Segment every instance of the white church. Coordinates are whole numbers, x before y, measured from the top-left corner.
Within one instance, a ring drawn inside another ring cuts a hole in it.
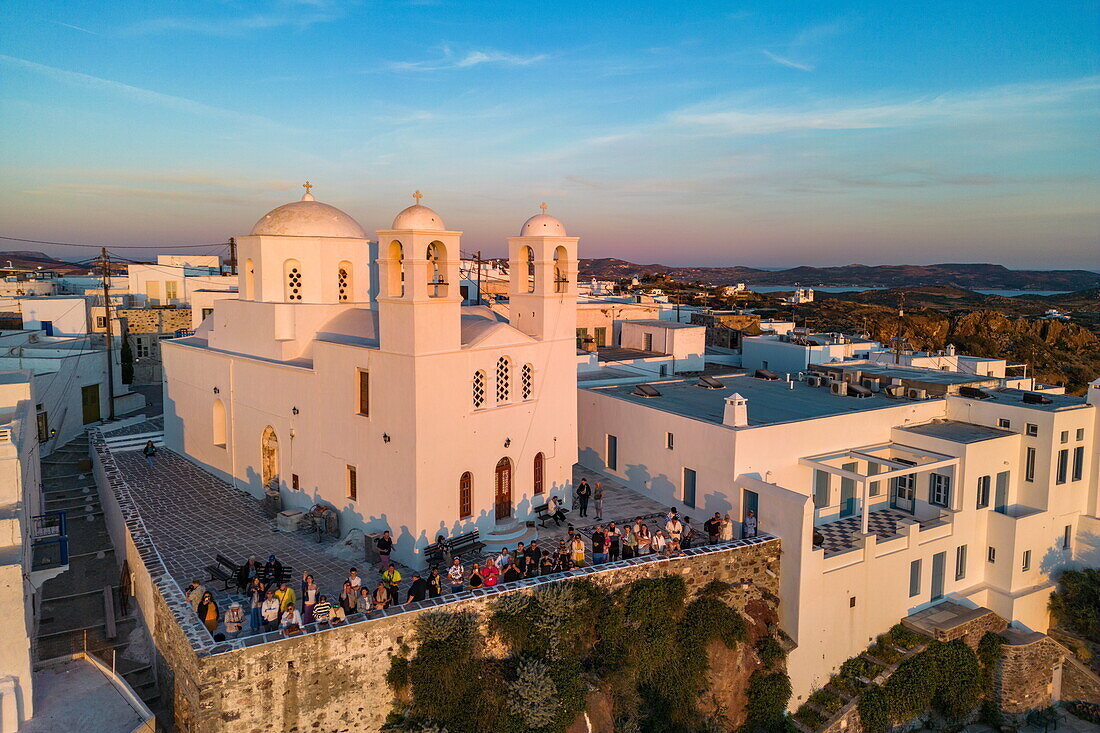
[[[461,232],[447,229],[438,213],[420,203],[420,195],[372,240],[351,216],[307,194],[264,215],[238,244],[240,298],[223,301],[192,337],[164,342],[165,445],[258,498],[269,488],[279,488],[284,508],[308,509],[318,502],[340,510],[340,531],[393,532],[396,558],[411,566],[424,566],[419,550],[441,534],[448,536],[478,528],[484,537],[513,537],[551,495],[568,500],[577,453],[575,341],[577,242],[557,219],[543,212],[525,221],[518,237],[509,238],[510,282],[507,315],[483,306],[464,306],[459,290]]]

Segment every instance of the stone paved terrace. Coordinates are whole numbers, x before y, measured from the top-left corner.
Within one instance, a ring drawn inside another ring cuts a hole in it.
[[[321,592],[334,601],[351,566],[355,564],[368,587],[373,588],[380,578],[380,570],[361,558],[357,560],[333,552],[337,544],[330,540],[319,544],[309,533],[280,533],[254,497],[236,489],[170,450],[160,449],[151,471],[139,450],[111,453],[131,490],[131,496],[171,577],[183,588],[196,578],[214,594],[222,613],[233,600],[248,605],[232,586],[226,592],[218,582],[207,583],[206,565],[213,564],[218,552],[239,563],[254,554],[262,564],[271,553],[292,570],[292,587],[297,591],[303,569],[313,574]],[[618,482],[577,465],[574,470],[575,483],[586,477],[592,485],[601,480],[605,491],[604,523],[612,519],[620,524],[637,516],[646,517],[652,531],[663,526],[668,507],[630,490]],[[546,528],[538,527],[542,547],[553,547],[566,536],[569,523],[589,541],[596,520],[594,502],[590,503],[588,517],[580,518],[575,507],[560,528],[549,522]],[[406,592],[412,570],[399,565],[403,578],[401,597]],[[159,427],[156,420],[130,429],[145,432]],[[705,516],[692,517],[700,534]]]

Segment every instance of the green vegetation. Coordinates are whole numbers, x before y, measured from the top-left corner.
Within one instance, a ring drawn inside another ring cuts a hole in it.
[[[1100,568],[1087,568],[1082,570],[1066,570],[1061,574],[1057,591],[1051,595],[1049,607],[1056,620],[1069,630],[1095,643],[1100,643]]]
[[[123,338],[120,353],[121,377],[123,384],[132,384],[134,376],[134,360],[133,351],[128,338]]]
[[[890,715],[888,698],[882,688],[878,686],[871,686],[860,695],[857,707],[861,723],[865,733],[882,733],[889,728]]]
[[[727,601],[728,585],[713,581],[691,600],[681,576],[642,579],[611,593],[586,580],[548,584],[531,594],[514,593],[503,596],[493,606],[485,629],[468,613],[425,612],[417,624],[418,649],[410,658],[394,656],[387,679],[399,704],[387,725],[390,730],[419,730],[424,726],[438,726],[454,733],[466,731],[564,731],[586,707],[590,693],[606,695],[614,712],[616,730],[677,733],[702,730],[729,711],[705,712],[703,704],[707,693],[708,647],[717,642],[729,649],[748,641],[747,623]],[[782,670],[785,654],[780,644],[771,638],[758,640],[757,651],[766,666],[754,672],[748,682],[746,714],[748,730],[780,730],[786,726],[785,709],[790,696],[790,681]],[[510,656],[503,660],[490,659],[482,649],[491,636],[503,643]]]

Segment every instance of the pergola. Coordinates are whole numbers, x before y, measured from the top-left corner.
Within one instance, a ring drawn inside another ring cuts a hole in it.
[[[959,458],[893,442],[879,444],[799,458],[800,464],[854,481],[857,485],[861,508],[861,530],[865,535],[868,531],[869,504],[868,499],[868,483],[879,481],[888,481],[896,477],[959,465]],[[853,460],[863,461],[883,467],[888,470],[873,474],[847,470],[839,465]],[[898,454],[904,454],[907,460],[903,461],[897,459]]]

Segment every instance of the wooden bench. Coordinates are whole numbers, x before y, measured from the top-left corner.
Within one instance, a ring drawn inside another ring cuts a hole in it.
[[[546,523],[554,518],[554,515],[550,514],[548,508],[548,503],[544,503],[533,508],[536,513],[536,520],[540,522],[543,527],[546,527]],[[562,509],[559,503],[559,511],[566,515],[568,510]]]
[[[448,547],[445,541],[430,544],[424,548],[423,553],[430,567],[437,567],[443,564]]]
[[[484,544],[479,539],[480,536],[478,528],[469,532],[458,536],[447,541],[447,547],[450,551],[452,557],[460,557],[471,554],[479,555],[484,548]]]
[[[207,565],[205,568],[209,576],[208,582],[219,582],[223,583],[223,590],[228,591],[230,584],[236,584],[236,575],[230,573],[223,569],[220,565],[215,564],[213,565]]]
[[[112,640],[116,638],[117,634],[117,630],[114,609],[114,600],[113,587],[109,585],[103,588],[103,595],[105,615],[105,632],[106,638]]]
[[[240,569],[240,565],[231,561],[222,554],[218,553],[215,558],[217,564],[224,567],[226,571],[236,575]]]

